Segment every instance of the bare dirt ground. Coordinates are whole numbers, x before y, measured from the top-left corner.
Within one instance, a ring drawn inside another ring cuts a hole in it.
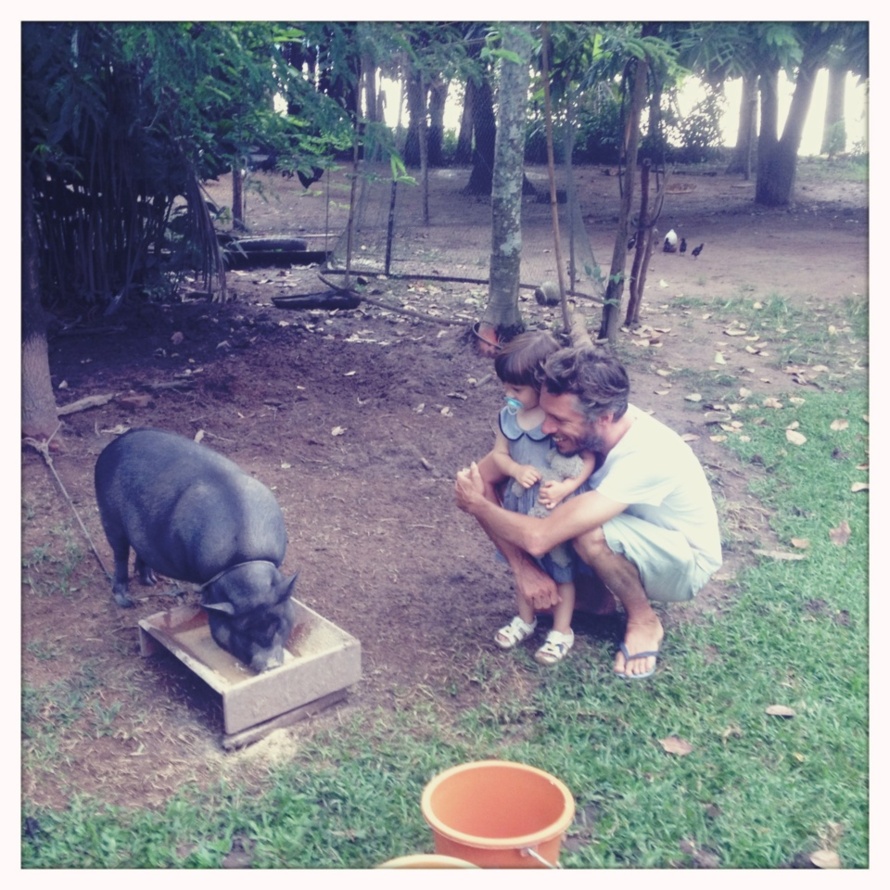
[[[216,781],[228,771],[251,777],[317,727],[356,712],[409,707],[419,696],[446,710],[470,706],[482,692],[473,672],[482,652],[490,654],[492,632],[513,613],[510,579],[473,522],[453,506],[454,473],[489,449],[502,396],[489,359],[478,354],[469,325],[481,316],[485,286],[420,278],[420,273],[485,278],[491,228],[487,203],[460,195],[468,170],[433,173],[432,222],[422,226],[417,193],[402,192],[396,242],[402,270],[419,276],[375,282],[373,299],[443,318],[440,324],[366,304],[349,311],[289,311],[274,307],[271,296],[323,290],[313,269],[261,269],[229,274],[234,301],[218,305],[195,297],[173,306],[145,306],[122,317],[60,332],[51,339],[51,364],[60,406],[93,395],[115,395],[105,405],[65,415],[55,467],[106,566],[112,561],[98,518],[91,476],[97,455],[115,435],[129,427],[148,426],[197,435],[274,489],[285,515],[290,541],[284,570],[300,572],[298,598],[362,642],[363,676],[344,704],[235,753],[222,751],[219,699],[170,655],[140,658],[136,621],[177,604],[174,581],[153,589],[131,584],[138,608],[122,611],[112,600],[109,583],[44,461],[32,448],[22,450],[22,685],[37,704],[28,719],[53,725],[58,749],[50,761],[33,755],[27,735],[23,742],[22,798],[35,805],[63,806],[78,792],[120,805],[159,806],[185,781]],[[782,333],[749,341],[709,307],[737,296],[766,300],[778,293],[844,330],[843,299],[867,293],[867,186],[808,177],[802,168],[795,205],[772,211],[754,208],[752,184],[721,175],[676,175],[658,228],[675,227],[692,245],[706,243],[700,258],[655,253],[650,269],[640,331],[623,333],[619,351],[630,369],[634,401],[690,438],[713,483],[727,544],[725,565],[692,605],[664,610],[667,632],[702,611],[730,607],[733,577],[750,549],[769,538],[768,516],[746,493],[746,476],[706,419],[716,398],[736,400],[743,386],[754,400],[795,389],[805,394],[820,372],[803,374],[778,361]],[[322,184],[307,192],[294,180],[257,176],[267,201],[250,192],[247,220],[252,233],[305,234],[314,248],[323,247],[326,203]],[[595,254],[607,267],[617,211],[617,180],[594,167],[577,172],[582,208]],[[549,205],[527,204],[523,282],[553,276]],[[621,629],[581,623],[577,647],[600,645]],[[523,312],[530,327],[559,320],[523,290]],[[338,232],[345,214],[342,200],[326,206],[330,227]],[[581,299],[576,305],[596,331],[601,307]],[[705,380],[711,392],[701,403],[686,399]],[[518,686],[539,681],[524,668],[514,675]],[[228,203],[228,184],[211,189],[218,202]],[[545,171],[533,169],[531,180],[545,189]]]

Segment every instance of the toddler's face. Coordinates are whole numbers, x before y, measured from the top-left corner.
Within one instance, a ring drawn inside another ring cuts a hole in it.
[[[514,399],[521,404],[523,410],[528,410],[538,405],[538,392],[534,387],[527,385],[520,386],[515,384],[505,383],[504,388],[505,399]]]

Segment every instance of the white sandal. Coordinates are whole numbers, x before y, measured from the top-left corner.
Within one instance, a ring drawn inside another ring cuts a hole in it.
[[[574,644],[574,634],[571,629],[567,634],[552,630],[547,635],[545,642],[535,653],[535,660],[542,665],[551,666],[561,661],[567,654]]]
[[[520,616],[515,616],[508,625],[501,628],[494,637],[494,641],[501,649],[508,650],[513,648],[519,643],[525,640],[535,631],[537,624],[536,617],[531,624],[526,623]]]

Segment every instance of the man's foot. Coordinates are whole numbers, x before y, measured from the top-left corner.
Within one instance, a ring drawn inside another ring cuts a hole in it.
[[[655,673],[657,656],[664,633],[661,623],[657,618],[652,621],[634,624],[628,624],[624,639],[615,658],[614,672],[626,679],[642,679]]]

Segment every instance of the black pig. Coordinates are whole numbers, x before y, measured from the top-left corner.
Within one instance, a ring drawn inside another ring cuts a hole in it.
[[[172,433],[139,428],[122,435],[103,449],[95,466],[95,486],[101,520],[114,555],[113,595],[119,606],[133,606],[128,593],[128,563],[130,546],[136,552],[135,568],[142,584],[156,584],[154,571],[179,580],[201,584],[202,603],[208,611],[210,631],[216,643],[258,672],[280,666],[297,615],[291,597],[298,575],[287,580],[278,569],[285,555],[287,540],[282,513],[271,491],[228,459],[191,440]]]

